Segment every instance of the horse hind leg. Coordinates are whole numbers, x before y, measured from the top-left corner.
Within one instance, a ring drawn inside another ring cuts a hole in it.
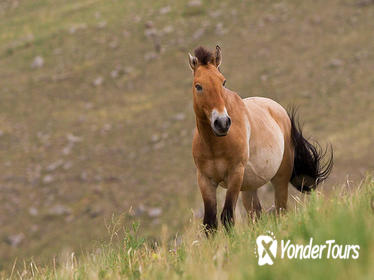
[[[272,184],[274,188],[275,194],[274,192],[275,208],[277,214],[287,209],[288,191],[288,183],[290,179],[292,171],[292,169],[287,167],[291,166],[289,165],[283,164],[284,162],[282,164],[280,169],[276,175],[271,181]]]
[[[284,180],[275,178],[271,181],[274,187],[275,195],[274,193],[275,205],[275,209],[277,214],[281,213],[282,211],[286,211],[287,207],[288,193],[288,180]]]
[[[262,209],[257,193],[257,190],[253,191],[242,191],[242,201],[244,206],[252,221],[255,221],[260,218],[261,213]]]
[[[293,149],[291,145],[286,145],[285,148],[283,158],[280,166],[276,175],[272,178],[271,182],[274,188],[275,194],[275,209],[278,214],[283,211],[287,210],[288,190],[288,184],[290,180],[292,174],[293,166],[294,153]]]

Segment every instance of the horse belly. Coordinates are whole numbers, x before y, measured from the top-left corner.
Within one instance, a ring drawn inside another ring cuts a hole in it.
[[[283,158],[284,150],[284,140],[283,135],[279,129],[270,139],[274,140],[266,146],[259,148],[252,149],[245,169],[242,187],[242,190],[254,190],[264,185],[272,179],[276,174],[280,167]]]

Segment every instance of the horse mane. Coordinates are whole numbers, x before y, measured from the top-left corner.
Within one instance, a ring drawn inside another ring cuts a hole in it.
[[[214,58],[213,53],[201,46],[197,48],[194,51],[195,56],[198,60],[201,65],[206,65],[211,62],[213,62]]]

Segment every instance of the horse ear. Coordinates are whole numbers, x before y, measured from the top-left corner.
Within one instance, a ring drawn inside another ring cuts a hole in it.
[[[193,70],[191,71],[195,71],[196,68],[198,63],[198,59],[194,56],[193,57],[190,53],[188,54],[189,58],[189,62],[190,68]]]
[[[220,65],[222,61],[221,48],[220,49],[219,45],[217,45],[216,48],[214,55],[215,66],[218,68]]]

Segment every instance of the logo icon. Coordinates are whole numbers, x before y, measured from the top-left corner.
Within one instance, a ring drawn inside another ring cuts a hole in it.
[[[262,266],[266,264],[271,265],[273,265],[277,254],[277,249],[278,245],[273,233],[272,232],[268,232],[267,231],[268,235],[261,235],[257,237],[256,242],[257,247],[258,265]]]

